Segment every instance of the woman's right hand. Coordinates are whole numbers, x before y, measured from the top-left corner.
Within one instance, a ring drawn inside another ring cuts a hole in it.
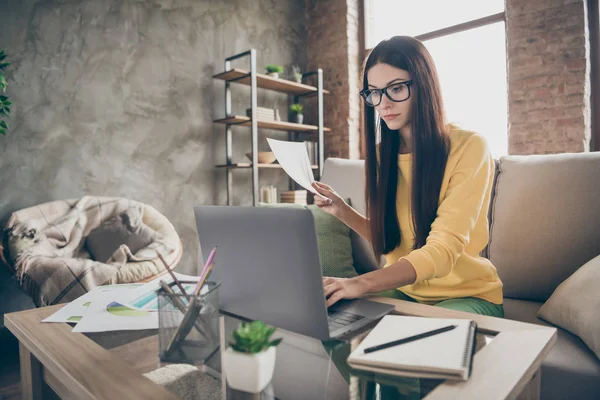
[[[348,206],[345,202],[335,191],[335,190],[328,185],[315,181],[312,185],[318,194],[314,195],[314,204],[318,206],[322,210],[340,219],[341,219],[345,209]]]

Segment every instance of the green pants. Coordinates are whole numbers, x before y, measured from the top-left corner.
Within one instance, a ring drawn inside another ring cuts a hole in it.
[[[489,316],[504,318],[504,312],[503,305],[497,305],[482,299],[471,297],[460,298],[445,300],[434,304],[434,306]],[[379,293],[378,295],[412,302],[419,302],[401,291],[396,289],[395,289]]]

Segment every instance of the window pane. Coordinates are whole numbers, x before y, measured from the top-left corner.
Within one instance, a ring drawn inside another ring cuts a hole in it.
[[[424,42],[435,62],[439,74],[448,121],[457,123],[463,128],[476,131],[486,138],[494,158],[508,154],[507,125],[507,88],[505,38],[505,26],[504,21],[486,26]]]
[[[397,35],[404,35],[415,36],[487,16],[499,13],[504,11],[504,0],[381,0],[366,0],[366,7],[368,15],[367,24],[366,47],[371,48],[384,39]]]

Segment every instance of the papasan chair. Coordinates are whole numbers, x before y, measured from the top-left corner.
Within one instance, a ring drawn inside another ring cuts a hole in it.
[[[166,272],[164,264],[158,256],[159,252],[171,269],[176,266],[182,256],[182,246],[179,236],[167,218],[151,206],[134,200],[119,198],[86,196],[81,198],[48,202],[13,213],[0,235],[0,261],[10,268],[23,288],[38,307],[71,301],[98,286],[109,284],[141,282],[148,281]]]

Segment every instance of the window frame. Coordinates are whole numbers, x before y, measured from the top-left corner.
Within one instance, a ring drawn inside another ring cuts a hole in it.
[[[587,7],[590,49],[590,81],[591,85],[590,98],[591,125],[590,151],[600,151],[600,26],[600,12],[598,0],[587,0]]]

